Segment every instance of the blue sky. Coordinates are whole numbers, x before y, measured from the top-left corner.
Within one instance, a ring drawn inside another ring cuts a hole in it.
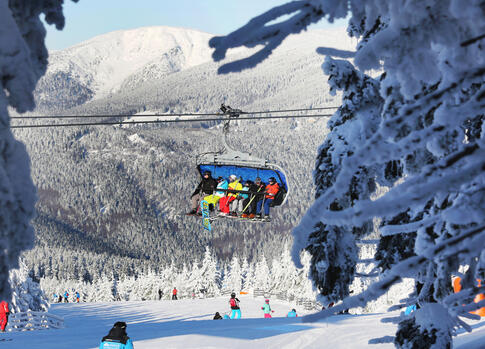
[[[64,6],[66,25],[62,31],[57,31],[54,26],[47,26],[47,32],[46,45],[49,50],[56,50],[68,47],[98,35],[117,30],[161,25],[191,28],[215,34],[226,34],[245,24],[252,18],[275,6],[289,2],[284,0],[129,0],[81,0],[77,3],[66,0]],[[330,26],[322,21],[311,28],[322,28]],[[344,26],[346,21],[338,21],[334,25]]]

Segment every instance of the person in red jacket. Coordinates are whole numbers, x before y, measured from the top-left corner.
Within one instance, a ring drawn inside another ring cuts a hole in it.
[[[257,213],[256,217],[261,219],[261,211],[264,201],[264,209],[265,219],[269,219],[270,204],[272,203],[275,197],[279,190],[279,186],[274,176],[269,179],[269,183],[270,184],[266,185],[265,191],[265,195],[264,200],[262,198],[257,204]]]
[[[177,296],[177,290],[174,286],[174,288],[172,292],[172,300],[176,300],[178,299]]]
[[[5,327],[7,326],[8,318],[10,312],[9,311],[8,303],[7,302],[3,300],[4,301],[0,302],[0,330],[3,332],[5,332]]]

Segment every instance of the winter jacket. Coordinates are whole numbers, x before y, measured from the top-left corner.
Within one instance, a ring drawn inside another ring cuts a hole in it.
[[[110,330],[108,335],[103,338],[100,344],[99,349],[133,349],[133,345],[131,340],[128,336],[126,332],[125,328],[117,327],[115,323],[115,326]]]
[[[292,311],[290,311],[289,313],[288,311],[287,317],[297,317],[297,316],[296,312]]]
[[[240,309],[239,305],[239,301],[240,302],[238,298],[231,298],[229,301],[229,302],[231,309],[235,310]]]
[[[242,199],[246,199],[250,196],[247,194],[240,193],[239,196]],[[249,189],[249,187],[245,186],[240,190],[245,191],[247,192]]]
[[[266,190],[266,196],[264,196],[268,199],[274,199],[279,190],[279,186],[278,183],[275,182],[274,184],[268,184],[266,187],[265,192]]]
[[[109,339],[100,343],[99,349],[132,349],[134,348],[131,339],[128,339],[125,344],[117,340],[109,340]]]
[[[271,312],[271,308],[269,304],[267,303],[265,303],[261,309],[262,309],[265,314],[270,314]]]
[[[224,189],[224,190],[228,189],[228,184],[227,180],[222,180],[217,186],[216,188],[219,189]],[[225,196],[226,192],[224,191],[216,191],[215,195],[222,197]]]
[[[213,193],[217,186],[217,181],[213,178],[210,176],[207,178],[202,178],[201,182],[199,184],[192,195],[193,196],[197,194],[201,191],[206,194],[209,195],[213,194]]]
[[[1,303],[0,301],[0,313],[1,315],[5,314],[9,314],[9,310],[8,303],[6,301],[2,301]]]
[[[231,189],[238,190],[242,190],[242,184],[238,182],[240,181],[238,180],[235,181],[230,183],[229,183],[228,187],[229,191]],[[228,193],[228,197],[234,196],[232,197],[238,197],[239,193]]]

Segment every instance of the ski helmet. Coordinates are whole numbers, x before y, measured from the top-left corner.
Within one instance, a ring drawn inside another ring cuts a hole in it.
[[[229,179],[233,181],[234,179],[235,181],[237,177],[235,176],[237,175],[232,174],[229,176]]]
[[[265,302],[268,303],[269,303],[269,299],[266,299]]]
[[[233,298],[237,295],[233,292],[231,294],[232,299]]]

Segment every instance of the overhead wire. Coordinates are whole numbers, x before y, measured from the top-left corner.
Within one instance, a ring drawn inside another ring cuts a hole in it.
[[[217,116],[228,115],[223,113],[164,113],[138,114],[129,113],[125,114],[103,114],[81,115],[36,115],[14,116],[9,119],[56,119],[79,118],[113,118],[128,117],[132,118],[155,117],[159,117],[168,116],[172,117],[187,116]],[[320,110],[337,109],[339,106],[332,106],[330,107],[321,107],[311,108],[291,109],[275,110],[263,111],[252,111],[248,112],[242,111],[238,111],[238,114],[242,115],[251,114],[261,114],[290,112],[313,111]]]
[[[148,124],[159,124],[172,123],[209,122],[214,121],[218,122],[223,121],[252,120],[277,119],[303,118],[322,117],[328,117],[334,114],[308,114],[306,115],[275,115],[260,117],[252,117],[240,116],[236,118],[235,117],[217,118],[208,118],[186,119],[156,120],[128,121],[108,121],[92,122],[70,123],[46,124],[13,125],[9,127],[12,129],[29,128],[45,128],[62,127],[85,126],[117,125]],[[213,114],[221,116],[229,114]],[[154,115],[157,116],[166,116],[164,115]]]

